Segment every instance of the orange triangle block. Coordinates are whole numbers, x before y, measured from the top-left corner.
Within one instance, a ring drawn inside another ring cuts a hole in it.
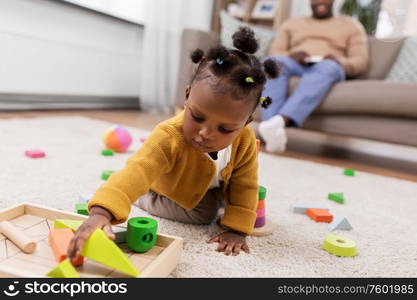
[[[109,239],[106,235],[101,229],[97,229],[87,240],[85,243],[81,254],[85,257],[113,268],[117,270],[132,276],[136,277],[140,274],[136,267],[120,249],[113,241]]]

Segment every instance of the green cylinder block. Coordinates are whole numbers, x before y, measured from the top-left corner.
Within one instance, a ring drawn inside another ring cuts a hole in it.
[[[135,252],[145,252],[149,250],[156,244],[157,238],[157,229],[158,225],[157,221],[151,218],[143,217],[136,217],[128,219],[128,225],[127,234],[126,238],[128,247]]]
[[[258,193],[258,200],[264,200],[266,197],[266,188],[260,185],[259,184]]]

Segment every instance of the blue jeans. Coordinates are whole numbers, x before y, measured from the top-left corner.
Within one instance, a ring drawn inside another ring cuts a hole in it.
[[[271,56],[266,58],[272,59],[280,65],[281,72],[279,77],[274,79],[268,79],[263,90],[262,96],[268,96],[272,98],[272,104],[266,109],[261,109],[261,116],[263,122],[278,114],[286,116],[292,120],[296,126],[301,126],[305,120],[322,101],[334,83],[345,80],[345,72],[342,66],[333,60],[326,59],[311,66],[304,66],[287,56]],[[297,76],[301,77],[297,87],[287,100],[288,81],[291,76]]]

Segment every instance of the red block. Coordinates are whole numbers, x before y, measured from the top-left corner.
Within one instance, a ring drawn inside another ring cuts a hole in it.
[[[329,223],[332,222],[333,218],[333,215],[327,210],[323,209],[319,209],[309,208],[306,212],[309,217],[317,222],[325,222]]]

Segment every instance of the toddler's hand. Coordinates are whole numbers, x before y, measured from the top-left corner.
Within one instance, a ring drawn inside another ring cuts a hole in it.
[[[226,256],[231,254],[234,256],[238,255],[242,249],[245,253],[249,253],[249,248],[246,242],[245,234],[236,231],[228,230],[213,237],[207,241],[209,243],[218,242],[219,244],[216,251],[223,252]]]
[[[68,247],[67,255],[70,260],[74,260],[81,254],[82,248],[85,242],[94,231],[98,229],[102,229],[109,238],[113,240],[116,238],[111,228],[111,220],[113,216],[107,211],[102,208],[98,207],[93,207],[90,213],[91,213],[88,219],[79,227],[71,241]]]

